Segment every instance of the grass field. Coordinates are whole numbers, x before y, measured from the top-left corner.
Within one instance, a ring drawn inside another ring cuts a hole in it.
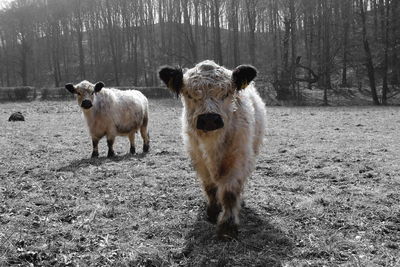
[[[126,155],[129,149],[127,138],[117,138],[115,146],[117,158],[106,159],[106,141],[102,140],[99,147],[101,158],[90,160],[91,144],[83,119],[75,102],[41,102],[0,104],[0,266],[16,265],[25,266],[262,266],[400,266],[400,107],[268,107],[268,127],[264,145],[255,170],[246,187],[241,217],[239,240],[224,242],[216,240],[215,227],[205,220],[205,199],[190,163],[182,147],[180,132],[181,105],[178,100],[151,100],[150,110],[151,150],[149,154],[141,155],[141,140],[137,137],[137,156]],[[9,114],[19,110],[27,117],[25,122],[7,122]]]

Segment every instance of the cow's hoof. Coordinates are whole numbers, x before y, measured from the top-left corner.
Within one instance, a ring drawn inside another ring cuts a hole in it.
[[[130,152],[131,154],[135,154],[136,153],[135,148],[136,147],[132,146],[130,148]]]
[[[215,224],[217,223],[218,216],[221,211],[221,209],[218,205],[214,204],[215,205],[208,205],[207,208],[206,213],[207,211],[207,219],[210,223]]]
[[[92,152],[91,158],[98,158],[99,157],[99,153],[97,151],[93,151],[95,152]]]
[[[143,152],[146,153],[148,152],[150,147],[149,144],[144,144],[143,147]]]
[[[115,155],[114,151],[108,151],[107,157],[110,158],[115,157]]]
[[[225,240],[227,241],[233,239],[237,239],[238,235],[238,225],[233,222],[233,220],[227,220],[227,221],[222,223],[217,226],[217,235],[220,240]]]

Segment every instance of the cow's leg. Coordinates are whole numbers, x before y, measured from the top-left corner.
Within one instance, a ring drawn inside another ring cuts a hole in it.
[[[207,215],[207,220],[212,223],[214,224],[217,222],[219,213],[221,212],[221,207],[217,199],[217,191],[218,189],[216,184],[212,183],[204,185],[204,189],[206,193],[208,200],[207,211],[206,209]]]
[[[227,236],[232,238],[236,238],[238,234],[239,215],[240,205],[241,184],[240,179],[236,179],[232,177],[224,182],[218,184],[218,189],[217,196],[218,200],[222,207],[222,211],[218,219],[217,232],[218,238],[226,238]]]
[[[135,135],[136,131],[131,131],[133,132],[130,132],[128,136],[130,143],[130,152],[131,154],[135,154]]]
[[[91,157],[93,158],[97,158],[99,156],[98,147],[99,139],[95,138],[92,137],[92,141],[93,149]]]
[[[201,151],[197,150],[198,145],[195,139],[190,139],[194,144],[189,151],[192,162],[197,173],[198,177],[202,182],[203,188],[208,200],[206,214],[207,212],[207,220],[214,224],[217,222],[218,216],[221,211],[221,207],[218,202],[217,195],[217,186],[213,180],[211,179],[210,174],[206,166],[204,161],[201,157]]]
[[[197,139],[189,136],[188,137],[186,145],[189,152],[192,163],[197,173],[198,178],[201,180],[203,188],[208,200],[207,205],[206,214],[207,212],[207,220],[214,224],[217,222],[219,213],[221,212],[221,206],[218,201],[217,194],[218,189],[217,185],[213,180],[202,156],[202,152],[198,149],[199,145]]]
[[[143,152],[148,152],[150,147],[149,145],[150,141],[150,139],[148,129],[148,117],[146,116],[143,121],[142,126],[140,128],[140,133],[143,140]]]
[[[114,157],[115,155],[113,148],[113,144],[114,144],[115,137],[107,137],[107,141],[108,151],[107,157]]]

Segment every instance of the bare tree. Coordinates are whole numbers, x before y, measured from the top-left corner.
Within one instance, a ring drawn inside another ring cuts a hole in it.
[[[254,65],[256,64],[256,41],[255,37],[256,23],[257,16],[256,11],[258,3],[258,1],[256,0],[245,0],[246,14],[247,14],[248,28],[249,35],[248,40],[248,46],[250,58],[250,63]]]
[[[77,42],[79,54],[79,71],[80,77],[81,79],[85,79],[86,75],[85,66],[85,55],[83,45],[83,28],[82,7],[81,0],[74,0],[74,15],[73,22],[75,29],[77,37]]]
[[[217,62],[222,65],[223,63],[222,48],[221,39],[220,18],[222,3],[223,0],[212,0],[212,10],[211,15],[212,19],[214,42],[214,57]]]
[[[342,38],[342,78],[341,85],[345,87],[346,87],[348,86],[347,77],[348,53],[349,38],[350,26],[350,19],[351,3],[347,0],[342,0],[342,12],[341,10],[342,16],[342,29],[343,33]]]
[[[383,50],[382,75],[382,97],[381,101],[383,105],[387,105],[388,80],[388,55],[389,41],[388,37],[389,33],[389,0],[379,0],[380,11],[381,21],[381,36],[383,44]]]
[[[368,77],[370,85],[373,102],[376,105],[380,105],[379,101],[376,88],[375,74],[374,65],[373,65],[371,52],[367,35],[366,26],[366,18],[364,8],[364,2],[363,0],[359,0],[359,5],[361,18],[363,43],[365,54],[366,65],[368,73]]]

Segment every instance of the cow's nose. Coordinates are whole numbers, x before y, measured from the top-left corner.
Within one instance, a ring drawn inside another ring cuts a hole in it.
[[[91,108],[92,107],[92,103],[91,101],[86,99],[87,100],[83,100],[81,106],[82,108],[87,109]]]
[[[207,131],[211,131],[219,129],[223,127],[224,125],[223,121],[220,115],[215,113],[205,113],[207,114],[202,114],[198,116],[197,121],[197,129]]]

